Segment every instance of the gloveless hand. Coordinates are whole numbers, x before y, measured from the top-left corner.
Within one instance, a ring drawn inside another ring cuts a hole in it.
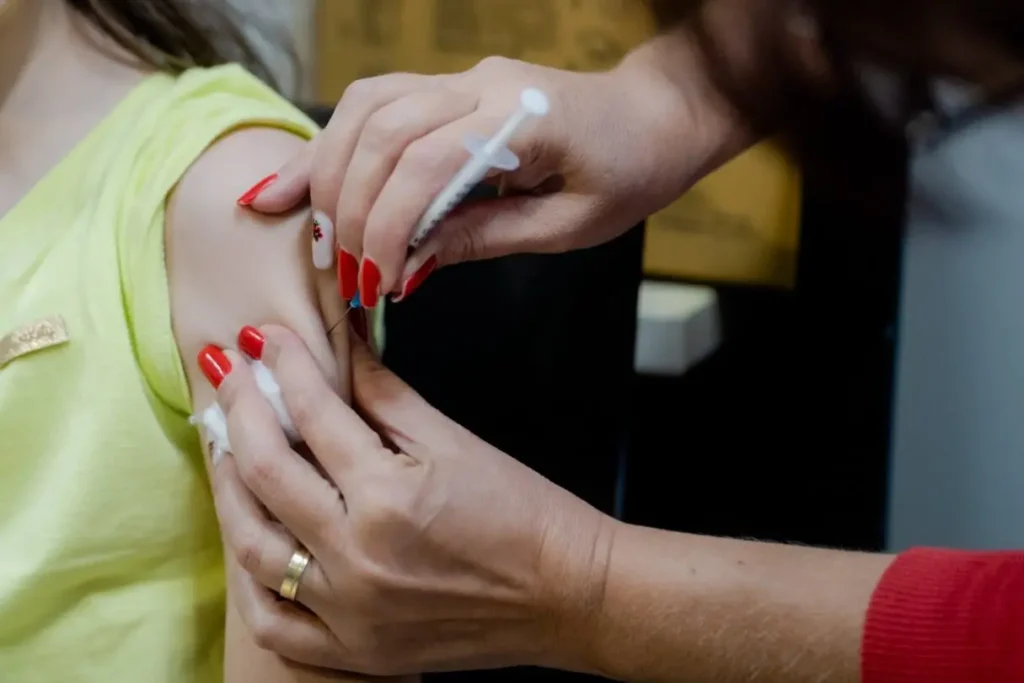
[[[575,73],[502,58],[488,58],[466,72],[446,75],[391,74],[354,82],[346,91],[327,126],[300,157],[244,198],[256,211],[280,213],[311,197],[320,238],[314,245],[314,262],[321,268],[331,266],[335,238],[341,295],[348,300],[359,290],[364,304],[373,307],[379,295],[393,292],[404,298],[437,266],[522,252],[554,253],[594,245],[617,236],[669,202],[707,170],[708,151],[686,96],[651,69],[624,66],[605,73]],[[468,157],[462,139],[468,134],[491,136],[517,107],[521,91],[529,86],[543,90],[552,102],[549,114],[518,133],[509,144],[520,160],[520,169],[495,179],[505,191],[501,199],[472,202],[457,209],[407,261],[407,245],[418,218]]]
[[[301,340],[287,330],[266,327],[262,359],[280,384],[286,406],[321,471],[291,448],[245,364],[237,364],[220,387],[218,400],[226,412],[233,454],[218,465],[214,478],[215,498],[226,538],[244,568],[270,591],[243,591],[242,614],[262,645],[292,659],[316,665],[380,675],[525,664],[585,668],[589,622],[595,622],[602,594],[605,561],[617,523],[487,444],[443,416],[370,356],[365,346],[356,346],[353,357],[353,394],[358,413],[333,394]],[[302,578],[297,600],[319,618],[272,597],[298,543],[308,549],[314,559]],[[280,523],[272,522],[251,500],[248,488]]]

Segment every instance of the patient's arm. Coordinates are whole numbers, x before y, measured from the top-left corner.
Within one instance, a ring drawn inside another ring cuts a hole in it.
[[[236,206],[235,201],[255,180],[274,171],[300,149],[304,141],[287,133],[271,129],[242,129],[217,142],[189,170],[171,197],[167,218],[167,254],[174,329],[197,409],[205,408],[215,400],[215,393],[197,366],[196,355],[207,343],[233,349],[241,326],[276,323],[289,327],[303,338],[326,374],[344,396],[348,396],[348,344],[344,326],[328,341],[323,320],[336,321],[341,313],[333,272],[317,273],[311,267],[310,222],[306,211],[270,220]],[[258,683],[339,680],[339,674],[318,673],[289,664],[276,655],[258,647],[235,610],[236,599],[229,586],[226,642],[225,683]],[[230,553],[226,553],[227,572],[241,571]]]

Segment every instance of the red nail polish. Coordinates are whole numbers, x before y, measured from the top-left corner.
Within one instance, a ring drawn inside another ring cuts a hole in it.
[[[401,301],[405,299],[421,286],[437,267],[438,260],[436,255],[433,255],[411,276],[406,280],[398,297],[395,301]]]
[[[251,205],[259,195],[261,193],[278,179],[278,174],[274,173],[264,178],[246,192],[237,200],[237,205],[245,207]]]
[[[378,267],[372,259],[364,257],[359,274],[359,289],[362,305],[368,308],[374,308],[377,304],[379,296],[379,290],[381,278],[381,274]]]
[[[245,326],[240,331],[237,339],[239,349],[251,358],[257,360],[261,360],[265,341],[265,337],[260,331],[251,326]]]
[[[359,264],[353,255],[342,249],[338,249],[337,255],[339,290],[342,298],[346,300],[352,299],[356,294],[358,290]]]
[[[203,373],[212,386],[216,389],[220,386],[232,368],[230,360],[225,355],[221,349],[213,345],[209,345],[200,351],[197,358],[198,364]]]

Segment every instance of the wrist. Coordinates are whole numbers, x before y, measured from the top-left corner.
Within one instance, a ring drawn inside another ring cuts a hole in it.
[[[541,609],[546,616],[541,661],[532,663],[558,669],[594,673],[598,664],[597,650],[600,639],[599,615],[603,612],[610,563],[616,536],[624,525],[617,520],[589,506],[584,506],[552,541],[555,557],[546,559],[543,580],[545,589]]]
[[[624,105],[636,108],[638,102],[644,102],[643,110],[648,113],[648,129],[662,148],[672,148],[671,141],[678,140],[685,148],[685,155],[676,150],[677,156],[689,158],[686,181],[691,185],[755,143],[758,139],[747,127],[737,112],[722,95],[709,75],[706,60],[690,33],[683,28],[659,35],[634,49],[611,72],[630,96]]]

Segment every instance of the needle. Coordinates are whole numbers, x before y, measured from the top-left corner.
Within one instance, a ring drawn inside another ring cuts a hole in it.
[[[350,301],[349,304],[345,311],[337,322],[336,322],[327,329],[327,336],[330,337],[337,328],[346,320],[348,315],[352,310],[360,307],[360,299],[358,291]]]
[[[520,93],[519,106],[492,137],[486,138],[475,135],[468,136],[462,141],[470,157],[426,209],[415,226],[408,245],[410,252],[418,248],[449,212],[464,199],[469,192],[493,169],[505,172],[513,171],[519,167],[519,159],[506,145],[514,135],[529,119],[546,116],[549,110],[549,101],[545,93],[534,88],[527,88]],[[329,336],[346,320],[352,309],[361,307],[358,292],[340,319],[327,330]]]

